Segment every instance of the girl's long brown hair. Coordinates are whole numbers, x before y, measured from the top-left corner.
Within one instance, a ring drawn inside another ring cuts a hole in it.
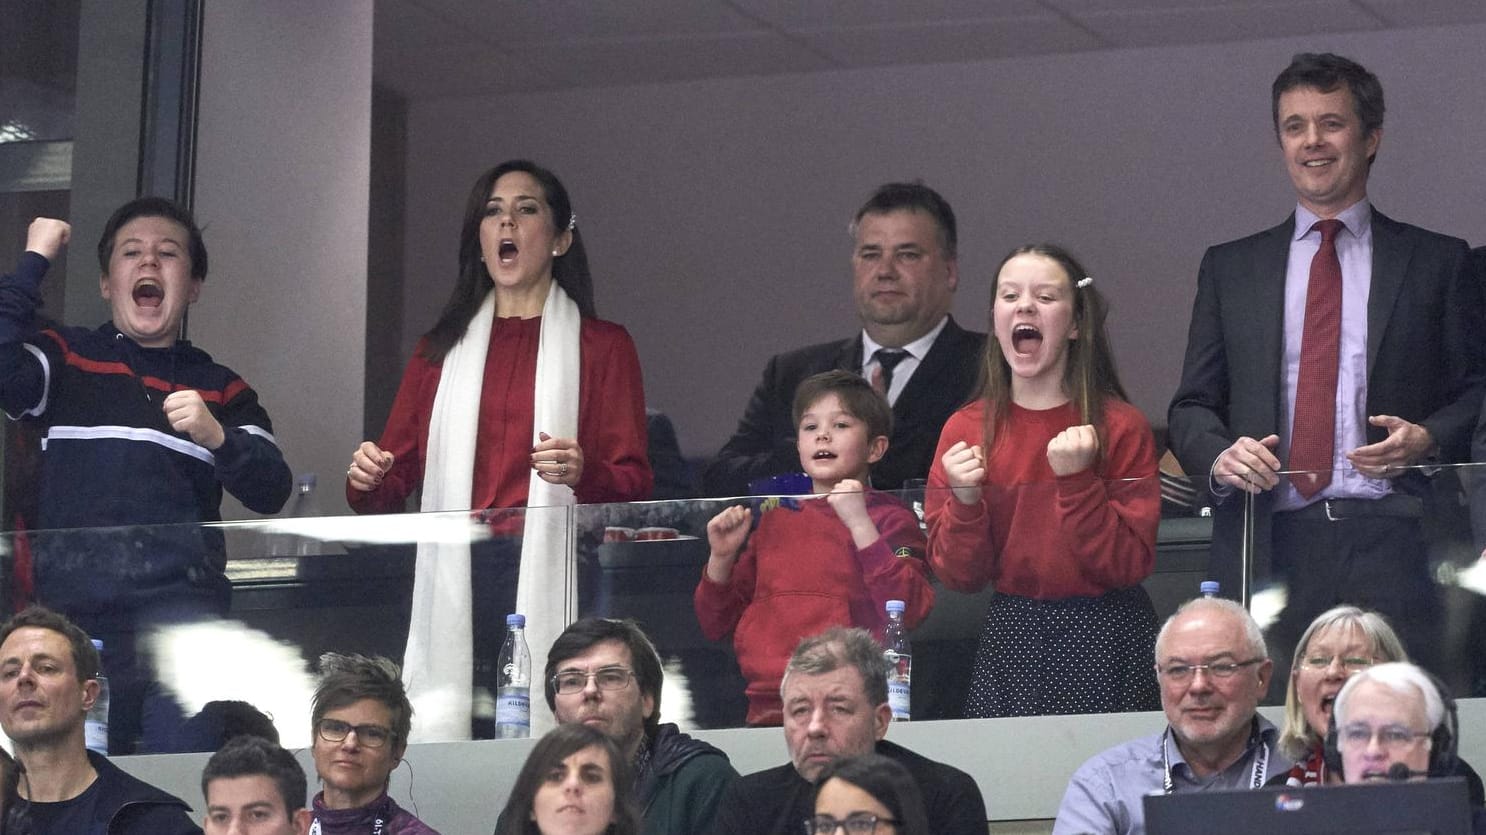
[[[1070,342],[1062,384],[1078,410],[1082,423],[1095,426],[1100,438],[1100,458],[1104,447],[1103,419],[1105,403],[1111,397],[1127,402],[1128,397],[1119,379],[1105,328],[1108,306],[1100,291],[1091,283],[1079,288],[1076,283],[1087,275],[1083,267],[1069,251],[1056,244],[1040,243],[1020,246],[1005,256],[996,270],[997,282],[1002,269],[1011,259],[1024,254],[1038,255],[1054,261],[1065,272],[1073,302],[1073,323],[1079,335]],[[997,290],[992,288],[990,333],[986,343],[977,398],[985,400],[985,418],[983,424],[983,448],[988,459],[991,454],[998,429],[1007,420],[1012,399],[1010,368],[994,332],[994,309]]]

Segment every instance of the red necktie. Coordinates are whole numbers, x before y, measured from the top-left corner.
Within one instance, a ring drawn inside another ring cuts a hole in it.
[[[879,348],[874,352],[873,357],[878,361],[878,367],[873,375],[871,383],[876,390],[886,398],[892,384],[894,368],[902,361],[908,357],[909,352],[903,349]]]
[[[1338,219],[1320,220],[1311,228],[1320,230],[1323,239],[1311,265],[1307,292],[1288,469],[1299,471],[1290,475],[1291,482],[1301,496],[1308,499],[1330,484],[1332,477],[1335,430],[1335,417],[1342,307],[1342,276],[1334,238],[1344,225]]]

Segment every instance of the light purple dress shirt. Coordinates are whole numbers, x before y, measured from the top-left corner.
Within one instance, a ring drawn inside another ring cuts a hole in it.
[[[1276,511],[1294,510],[1314,501],[1332,498],[1380,498],[1391,491],[1388,480],[1368,478],[1353,469],[1345,454],[1367,443],[1367,311],[1372,276],[1373,250],[1370,203],[1363,199],[1336,216],[1346,227],[1337,234],[1336,247],[1341,267],[1343,291],[1341,337],[1336,403],[1332,482],[1309,501],[1300,496],[1288,479],[1282,478],[1275,495]],[[1278,456],[1283,466],[1288,466],[1310,267],[1322,241],[1320,232],[1311,228],[1320,218],[1303,206],[1296,206],[1294,235],[1289,251],[1285,290],[1284,337],[1284,403]]]

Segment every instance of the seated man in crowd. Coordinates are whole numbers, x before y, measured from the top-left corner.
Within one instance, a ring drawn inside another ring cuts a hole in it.
[[[411,729],[412,706],[408,700],[397,665],[385,658],[327,653],[320,660],[322,679],[315,692],[312,705],[313,759],[324,789],[313,798],[312,807],[314,830],[319,835],[355,835],[375,831],[390,835],[439,835],[399,805],[387,794],[391,771],[402,761]]]
[[[883,740],[892,718],[887,699],[888,665],[880,647],[864,629],[835,628],[801,641],[791,657],[781,689],[784,706],[784,731],[792,763],[741,777],[726,792],[712,832],[716,835],[794,835],[802,830],[804,821],[813,815],[814,782],[835,759],[876,752],[902,764],[918,783],[927,809],[931,832],[961,835],[986,832],[987,818],[984,802],[974,779],[953,767],[927,759],[903,747]]]
[[[190,807],[183,801],[133,777],[85,747],[84,726],[86,715],[99,694],[99,657],[86,633],[61,615],[36,605],[13,616],[0,629],[0,726],[13,743],[16,757],[26,773],[20,782],[18,802],[35,835],[72,835],[107,832],[111,835],[180,835],[202,832],[189,818]]]
[[[1291,765],[1277,746],[1278,729],[1257,712],[1258,703],[1268,686],[1273,667],[1259,626],[1241,605],[1226,599],[1198,598],[1183,605],[1163,626],[1156,643],[1156,672],[1168,725],[1161,733],[1120,744],[1088,760],[1074,773],[1060,806],[1054,828],[1055,835],[1141,835],[1145,830],[1142,798],[1147,794],[1262,787],[1270,775],[1285,773]]]
[[[952,208],[940,194],[920,183],[889,183],[879,187],[857,213],[851,225],[854,299],[863,331],[849,339],[800,348],[771,358],[736,430],[703,474],[704,493],[713,496],[746,495],[753,480],[799,471],[791,406],[799,384],[811,375],[837,368],[863,375],[886,397],[893,410],[893,428],[887,453],[872,466],[872,486],[885,490],[899,490],[910,480],[927,478],[940,431],[952,413],[973,396],[986,334],[963,330],[949,314],[958,282],[956,221]]]
[[[1465,778],[1479,832],[1486,819],[1486,809],[1482,808],[1480,781],[1473,769],[1458,756],[1459,730],[1454,704],[1432,676],[1407,661],[1374,665],[1353,676],[1337,695],[1334,708],[1335,743],[1327,754],[1340,766],[1338,770],[1347,784],[1381,780],[1406,780],[1457,776]]]
[[[308,791],[305,773],[293,755],[273,742],[261,737],[245,735],[230,740],[210,758],[202,774],[201,782],[207,810],[203,825],[206,835],[231,835],[235,833],[258,835],[308,835],[312,818],[306,806]]]
[[[738,778],[725,753],[711,745],[680,732],[675,724],[659,722],[663,675],[660,658],[651,641],[634,621],[590,617],[577,621],[561,633],[550,650],[545,673],[545,698],[559,724],[582,723],[598,728],[614,741],[635,772],[635,805],[642,814],[644,835],[688,835],[707,832],[725,788]]]

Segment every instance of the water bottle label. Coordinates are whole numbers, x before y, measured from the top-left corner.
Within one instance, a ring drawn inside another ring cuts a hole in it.
[[[910,686],[908,682],[894,679],[888,682],[888,700],[892,715],[893,721],[906,721],[910,719]]]
[[[108,746],[108,723],[88,719],[85,723],[85,748],[101,754],[107,754]]]
[[[496,707],[496,725],[512,725],[526,728],[530,727],[530,703],[529,694],[525,691],[503,690],[497,694]]]

